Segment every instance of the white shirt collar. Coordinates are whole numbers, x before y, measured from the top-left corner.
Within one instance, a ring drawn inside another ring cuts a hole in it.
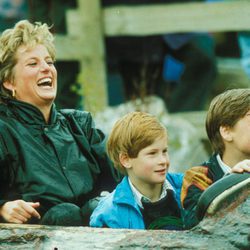
[[[143,197],[150,201],[150,199],[141,194],[132,183],[128,177],[129,184],[131,188],[133,194],[136,202],[139,206],[141,208],[143,208],[142,202],[141,201],[142,197]],[[167,193],[167,189],[170,189],[174,191],[174,189],[170,183],[166,180],[165,180],[162,187],[162,192],[159,199],[160,200],[165,197],[166,197]]]
[[[231,168],[223,162],[219,154],[217,154],[216,157],[219,164],[223,172],[226,174],[231,172]]]

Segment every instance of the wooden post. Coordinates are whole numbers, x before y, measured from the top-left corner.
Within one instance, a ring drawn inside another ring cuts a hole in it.
[[[94,113],[101,110],[106,107],[108,102],[107,99],[106,75],[104,49],[104,39],[102,23],[100,0],[78,0],[78,10],[69,10],[67,13],[67,18],[68,36],[76,47],[70,48],[79,54],[74,56],[77,57],[80,63],[80,70],[79,81],[81,85],[81,94],[83,97],[83,103],[84,109]]]

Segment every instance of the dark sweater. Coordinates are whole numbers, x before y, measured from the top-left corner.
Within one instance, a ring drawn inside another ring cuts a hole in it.
[[[174,197],[173,190],[168,189],[167,191],[167,195],[163,198],[160,200],[156,202],[150,202],[142,198],[142,201],[143,209],[141,209],[146,229],[160,229],[177,230],[181,230],[182,228],[182,224],[180,208],[179,208],[177,203]]]

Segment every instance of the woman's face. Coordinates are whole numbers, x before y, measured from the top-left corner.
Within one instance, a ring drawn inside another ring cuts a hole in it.
[[[47,49],[44,45],[40,44],[34,47],[20,46],[16,53],[16,60],[17,62],[13,69],[13,76],[11,80],[4,83],[5,88],[11,90],[15,90],[15,96],[17,100],[23,101],[31,104],[39,108],[48,105],[52,105],[53,102],[56,96],[57,88],[57,72],[52,59]]]

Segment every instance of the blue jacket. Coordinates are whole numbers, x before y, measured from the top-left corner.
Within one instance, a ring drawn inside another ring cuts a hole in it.
[[[131,189],[128,180],[127,176],[123,178],[120,184],[118,184],[115,190],[107,196],[101,200],[91,216],[90,221],[90,226],[93,227],[124,228],[129,229],[145,229],[145,227],[142,214],[138,205],[135,200]],[[182,184],[183,178],[183,174],[178,173],[168,173],[166,178],[174,188],[177,202],[181,209],[180,200],[180,195]]]

